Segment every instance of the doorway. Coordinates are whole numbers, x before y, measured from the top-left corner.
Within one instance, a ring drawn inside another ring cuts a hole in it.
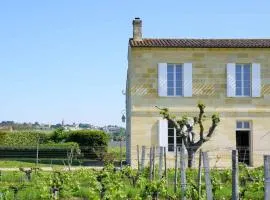
[[[247,121],[239,121],[237,122],[236,137],[236,148],[238,151],[238,158],[239,162],[241,162],[247,165],[249,165],[251,164],[250,159],[250,123]]]
[[[238,158],[239,162],[246,163],[244,164],[250,165],[250,135],[250,131],[239,130],[237,131],[236,132],[236,147],[238,151]]]

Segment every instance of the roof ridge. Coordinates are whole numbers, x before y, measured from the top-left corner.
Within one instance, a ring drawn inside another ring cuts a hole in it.
[[[175,39],[171,38],[164,39],[158,38],[143,38],[143,39],[139,41],[135,41],[131,38],[130,37],[129,43],[131,47],[169,47],[190,48],[270,48],[270,38],[266,39],[262,38],[232,38],[224,39],[226,38],[221,39],[215,38],[210,39],[202,38],[195,39],[193,38],[179,38]]]
[[[142,40],[270,40],[270,36],[269,38],[142,38]],[[130,38],[130,40],[133,40],[133,38]]]

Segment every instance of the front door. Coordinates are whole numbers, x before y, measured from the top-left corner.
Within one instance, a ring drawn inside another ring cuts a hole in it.
[[[246,163],[244,164],[250,165],[250,131],[246,130],[237,130],[236,133],[236,147],[238,151],[238,156],[239,162]]]

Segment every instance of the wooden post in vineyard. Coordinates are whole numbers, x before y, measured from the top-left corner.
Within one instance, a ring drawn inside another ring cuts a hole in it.
[[[150,164],[149,168],[150,166],[149,175],[150,181],[152,181],[152,173],[153,173],[152,169],[153,171],[152,166],[152,147],[150,147],[149,161],[150,163],[148,164]]]
[[[36,153],[36,169],[38,167],[39,159],[39,149],[40,137],[38,133],[37,136],[37,140]]]
[[[138,174],[140,171],[140,166],[139,153],[139,145],[137,145],[137,163],[138,167],[137,165],[138,169]]]
[[[161,179],[162,175],[163,161],[163,147],[159,147],[159,176]]]
[[[210,175],[210,172],[209,161],[207,152],[203,152],[202,154],[203,158],[203,162],[205,174],[206,190],[207,196],[207,200],[213,200],[212,187]]]
[[[238,151],[236,150],[232,150],[232,200],[239,200],[239,192],[238,181],[239,183],[238,178],[239,180],[238,175],[239,171],[238,166]]]
[[[181,198],[182,200],[186,200],[185,196],[186,186],[186,178],[185,163],[186,158],[185,157],[185,149],[183,145],[181,147],[180,162],[181,178]]]
[[[175,150],[175,166],[174,181],[174,191],[176,194],[177,190],[177,168],[178,158],[177,160],[178,156],[178,150],[176,145]]]
[[[122,135],[120,138],[120,167],[122,170],[122,156],[123,158],[122,153]]]
[[[164,147],[164,174],[166,181],[167,179],[167,165],[166,152],[166,147]]]
[[[199,200],[201,196],[201,184],[202,170],[202,161],[201,163],[202,159],[202,152],[200,148],[199,155],[199,160],[198,175],[198,190]]]
[[[152,150],[153,152],[152,151],[153,156],[152,154],[153,163],[152,161],[153,168],[152,166],[153,170],[153,180],[155,180],[155,158],[156,146],[154,146]]]
[[[144,170],[145,156],[145,151],[146,147],[144,146],[142,146],[142,151],[141,160],[141,164],[140,171],[142,172]]]
[[[264,180],[265,178],[264,183],[264,189],[265,193],[264,196],[264,200],[269,200],[270,198],[270,156],[268,155],[264,155]]]

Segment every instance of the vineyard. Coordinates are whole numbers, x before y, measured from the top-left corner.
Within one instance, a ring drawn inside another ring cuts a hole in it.
[[[145,199],[181,199],[181,182],[177,183],[176,193],[174,189],[174,179],[175,169],[168,169],[166,174],[162,174],[162,176],[156,175],[149,180],[150,167],[145,167],[143,171],[139,171],[130,167],[116,168],[112,165],[107,165],[102,170],[86,169],[82,169],[74,171],[69,171],[55,170],[51,172],[45,172],[38,169],[20,169],[20,171],[11,172],[7,171],[2,171],[0,175],[0,200],[11,200],[15,199],[22,200],[75,199],[73,200],[86,199],[95,200],[102,199],[106,200],[113,199],[117,200],[126,199],[134,200]],[[240,199],[245,199],[260,200],[264,198],[264,178],[263,167],[251,169],[243,165],[239,165],[239,179]],[[211,169],[211,179],[213,195],[214,199],[219,200],[232,199],[232,174],[230,169]],[[187,184],[184,196],[188,199],[197,200],[195,199],[206,199],[206,185],[202,181],[200,198],[197,183],[198,171],[195,169],[186,169]],[[204,174],[202,174],[202,179],[204,178]]]

